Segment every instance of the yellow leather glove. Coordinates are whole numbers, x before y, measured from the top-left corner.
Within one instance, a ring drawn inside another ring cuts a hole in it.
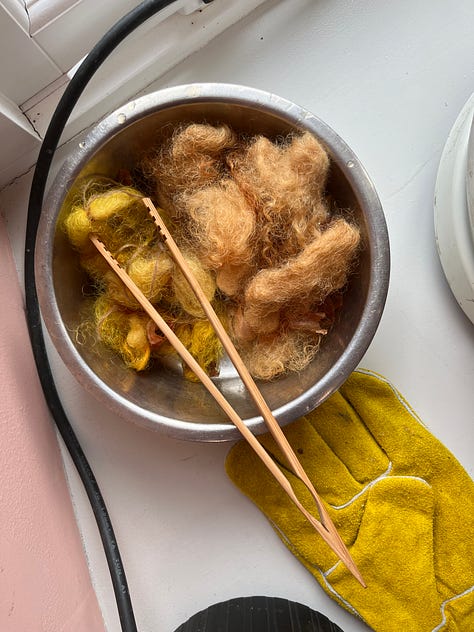
[[[295,507],[245,442],[239,442],[231,450],[225,463],[229,477],[264,513],[283,542],[304,565],[331,597],[378,632],[474,632],[474,483],[454,457],[423,425],[403,398],[387,380],[367,371],[354,372],[341,389],[313,412],[285,427],[285,433],[316,489],[325,502],[331,516],[367,584],[367,589],[362,588]],[[298,496],[318,516],[307,490],[286,468],[283,456],[269,434],[260,439],[291,481]]]

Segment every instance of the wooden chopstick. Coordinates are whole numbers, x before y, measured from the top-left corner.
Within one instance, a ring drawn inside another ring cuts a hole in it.
[[[325,507],[296,455],[240,356],[209,301],[196,280],[181,252],[154,205],[149,198],[144,198],[143,202],[147,207],[172,255],[197,297],[223,346],[263,417],[268,428],[275,440],[286,457],[292,471],[305,485],[313,498],[319,513],[322,527],[331,535],[331,547],[338,555],[361,584],[365,586],[363,579],[333,523]]]
[[[291,468],[295,474],[308,488],[315,501],[321,518],[321,523],[305,509],[298,499],[288,480],[263,447],[205,372],[145,296],[98,238],[94,234],[90,236],[91,241],[173,346],[183,360],[196,375],[254,450],[296,506],[361,584],[365,587],[363,579],[318,495],[271,412],[209,302],[186,263],[180,251],[151,201],[147,197],[144,201],[171,253],[190,284],[234,365],[257,405],[268,426],[287,458]]]
[[[301,511],[315,527],[325,540],[328,536],[328,530],[311,516],[298,500],[289,482],[262,446],[230,404],[172,330],[153,306],[99,239],[91,234],[90,239],[97,249],[131,292],[146,312],[159,328],[181,357],[194,372],[209,392],[236,426],[245,438]]]

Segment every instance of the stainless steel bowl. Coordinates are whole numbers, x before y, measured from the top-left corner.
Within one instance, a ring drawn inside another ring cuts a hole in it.
[[[276,95],[247,87],[224,84],[192,84],[166,89],[134,100],[101,121],[73,151],[60,170],[46,198],[38,234],[36,269],[39,299],[43,317],[52,340],[63,360],[74,376],[103,402],[123,417],[176,438],[200,441],[224,441],[238,438],[239,434],[201,384],[184,380],[178,367],[169,366],[138,374],[126,369],[116,357],[104,348],[99,352],[76,342],[74,332],[78,325],[83,301],[84,275],[58,224],[65,203],[83,176],[97,174],[113,177],[121,167],[133,167],[139,155],[157,143],[168,126],[180,121],[228,122],[234,129],[250,133],[262,133],[274,137],[296,130],[308,130],[322,141],[330,153],[332,165],[328,187],[340,207],[350,208],[363,233],[363,248],[358,265],[351,277],[339,319],[325,339],[315,360],[303,372],[288,375],[267,383],[258,383],[263,395],[281,426],[315,408],[341,385],[359,363],[374,335],[384,307],[389,281],[389,244],[383,211],[374,187],[354,153],[334,131],[308,111]],[[230,363],[225,363],[215,382],[255,434],[265,432],[264,423]]]

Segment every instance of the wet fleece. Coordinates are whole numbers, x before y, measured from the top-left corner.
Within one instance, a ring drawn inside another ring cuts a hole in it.
[[[245,442],[239,442],[231,450],[225,463],[229,477],[264,513],[283,542],[313,575],[326,592],[342,606],[363,620],[377,632],[472,632],[474,628],[474,483],[456,459],[424,426],[404,399],[385,378],[361,369],[353,373],[340,390],[314,411],[285,428],[285,433],[318,492],[326,503],[330,514],[367,584],[363,589],[307,522]],[[307,491],[288,469],[283,455],[270,436],[265,435],[260,440],[278,462],[306,506],[317,516]]]

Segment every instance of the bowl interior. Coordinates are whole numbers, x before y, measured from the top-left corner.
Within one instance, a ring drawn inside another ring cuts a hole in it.
[[[59,199],[47,212],[54,215],[51,234],[52,256],[48,264],[53,282],[52,297],[62,329],[58,331],[58,323],[51,323],[52,318],[45,317],[46,325],[70,369],[86,386],[90,386],[120,413],[152,427],[159,426],[170,434],[184,436],[194,425],[208,427],[219,425],[222,438],[229,427],[229,437],[235,436],[233,427],[219,407],[200,384],[183,379],[179,361],[170,362],[139,374],[125,368],[120,359],[104,347],[81,344],[76,335],[86,301],[82,291],[86,281],[75,254],[70,247],[60,226],[69,199],[84,176],[103,175],[115,178],[120,168],[132,169],[140,156],[167,135],[174,123],[188,121],[217,123],[226,122],[238,131],[251,134],[262,133],[274,139],[297,129],[311,128],[274,111],[252,105],[201,100],[195,103],[183,103],[159,108],[117,128],[88,155],[86,162],[75,168],[69,192],[61,192]],[[357,266],[351,276],[337,321],[323,342],[315,360],[302,372],[284,376],[270,382],[257,382],[261,392],[278,420],[283,424],[314,408],[338,386],[354,367],[359,358],[352,359],[352,365],[341,365],[341,359],[359,326],[366,305],[371,279],[371,262],[370,235],[373,229],[368,223],[367,214],[361,207],[361,197],[342,170],[339,159],[332,162],[328,187],[339,208],[348,209],[362,230],[363,245]],[[263,428],[257,411],[230,362],[224,360],[219,377],[214,380],[241,417],[258,432]],[[329,383],[326,376],[335,370],[337,378]],[[335,159],[334,148],[319,136]],[[65,341],[59,340],[64,333]]]

